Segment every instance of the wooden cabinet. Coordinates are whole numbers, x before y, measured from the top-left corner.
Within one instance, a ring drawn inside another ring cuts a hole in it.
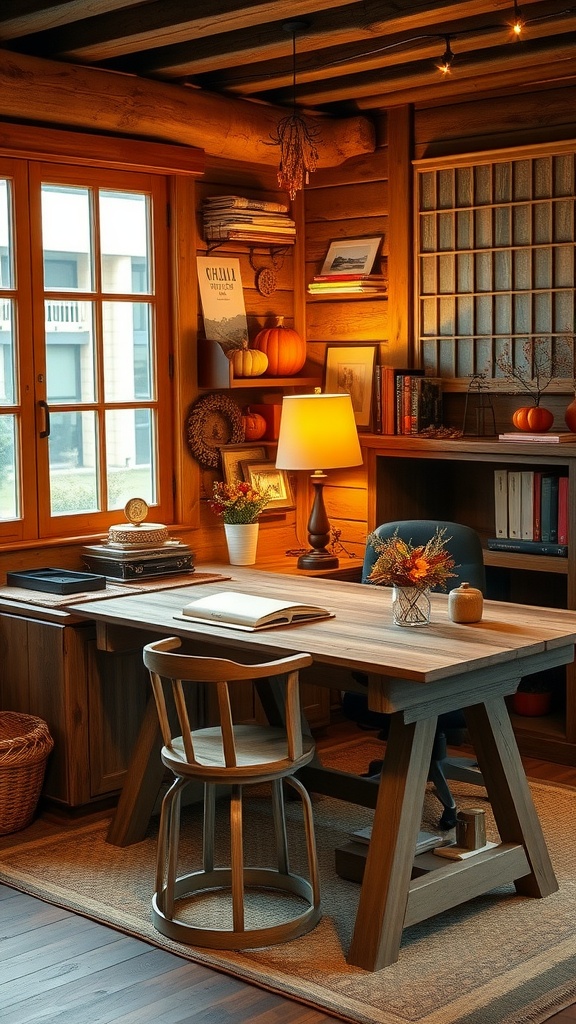
[[[0,706],[5,709],[37,715],[46,721],[55,742],[48,764],[43,794],[54,803],[73,808],[88,804],[120,790],[131,751],[142,717],[149,690],[148,676],[142,663],[141,651],[115,655],[96,650],[95,630],[92,624],[74,622],[71,616],[61,615],[62,622],[45,621],[22,614],[0,613],[0,651],[3,667],[0,689]]]
[[[413,518],[441,519],[462,523],[475,529],[482,539],[487,576],[488,597],[540,606],[576,608],[576,545],[570,544],[568,557],[550,556],[486,550],[486,540],[495,536],[494,507],[494,472],[495,468],[543,470],[567,475],[569,480],[569,537],[576,538],[576,445],[503,443],[496,440],[486,441],[466,440],[444,441],[405,437],[364,436],[361,440],[367,451],[369,507],[368,524],[370,530],[382,522]],[[553,682],[553,703],[551,715],[535,718],[512,717],[521,753],[560,763],[576,765],[576,668],[572,665]]]

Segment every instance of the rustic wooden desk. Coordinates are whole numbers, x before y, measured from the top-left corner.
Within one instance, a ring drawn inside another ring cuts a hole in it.
[[[96,622],[99,645],[108,651],[125,642],[126,629],[157,635],[178,635],[234,656],[234,651],[266,656],[273,652],[307,651],[319,662],[367,673],[369,707],[393,714],[383,773],[378,787],[372,833],[348,962],[371,971],[379,969],[397,960],[403,928],[505,883],[513,882],[519,894],[542,898],[558,888],[521,763],[503,697],[514,692],[522,676],[573,661],[576,638],[576,612],[486,601],[483,620],[473,625],[454,624],[448,619],[446,595],[432,595],[432,625],[418,630],[392,626],[390,590],[344,582],[295,578],[234,566],[229,581],[73,605],[73,610]],[[411,869],[438,713],[462,707],[502,841],[496,848],[462,862],[444,863],[436,870],[411,881]],[[174,617],[189,600],[222,590],[261,594],[328,606],[336,614],[334,619],[246,634],[219,626],[184,622]],[[109,838],[120,845],[139,839],[150,815],[159,782],[155,712],[147,714]],[[305,781],[320,792],[334,792],[333,773],[314,767]],[[338,789],[338,796],[355,799],[354,791]],[[220,572],[224,567],[210,564],[201,568]]]

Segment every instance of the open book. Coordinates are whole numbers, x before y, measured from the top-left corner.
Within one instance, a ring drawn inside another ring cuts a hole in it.
[[[322,607],[258,596],[248,595],[231,591],[225,591],[188,603],[176,617],[191,621],[219,624],[232,628],[253,631],[333,617],[333,613]]]

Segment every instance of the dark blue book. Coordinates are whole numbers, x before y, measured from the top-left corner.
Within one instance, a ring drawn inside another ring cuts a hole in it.
[[[554,555],[562,557],[567,557],[568,553],[568,547],[566,544],[552,543],[545,543],[537,541],[519,540],[504,538],[492,538],[487,540],[487,546],[489,550],[500,551],[505,551],[530,554],[550,555]]]
[[[559,479],[558,474],[543,474],[541,486],[541,539],[542,543],[557,543],[558,539],[558,509]]]

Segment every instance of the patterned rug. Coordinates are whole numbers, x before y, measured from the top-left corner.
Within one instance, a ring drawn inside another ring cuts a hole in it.
[[[374,974],[347,965],[346,958],[360,887],[335,875],[333,850],[349,839],[349,833],[370,823],[371,811],[318,795],[313,801],[321,868],[323,917],[314,931],[288,944],[242,952],[200,951],[165,939],[154,930],[150,921],[150,896],[154,879],[155,821],[145,841],[123,850],[105,844],[106,821],[84,825],[70,825],[49,838],[23,840],[0,856],[0,880],[24,891],[144,939],[181,956],[220,970],[347,1020],[370,1024],[538,1024],[576,999],[576,789],[530,783],[561,890],[541,901],[516,896],[513,885],[502,887],[405,931],[398,963]],[[349,770],[363,770],[369,759],[381,753],[381,745],[370,738],[333,749],[324,762]],[[270,832],[269,800],[263,792],[249,801],[255,824],[248,832],[256,854]],[[491,839],[496,837],[482,790],[456,783],[452,785],[460,806],[486,804]],[[299,868],[300,804],[292,800],[287,806],[292,836],[297,841],[292,866]],[[435,830],[439,804],[430,793],[426,799],[422,828]],[[198,811],[189,807],[184,834],[195,835]]]

